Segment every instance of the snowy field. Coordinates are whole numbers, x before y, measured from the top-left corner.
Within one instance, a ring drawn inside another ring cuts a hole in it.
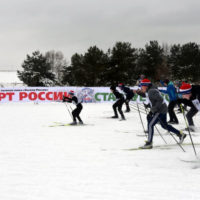
[[[200,164],[183,162],[181,159],[188,160],[193,160],[195,156],[191,145],[184,145],[185,153],[176,145],[172,145],[165,148],[155,148],[151,150],[145,150],[131,151],[130,149],[144,144],[145,138],[140,136],[143,132],[139,117],[136,111],[126,114],[127,121],[122,121],[106,118],[113,115],[112,108],[112,104],[85,104],[81,116],[84,122],[89,125],[75,127],[71,126],[49,127],[56,122],[71,122],[66,106],[62,103],[51,103],[35,105],[32,103],[13,103],[9,104],[0,104],[1,116],[0,147],[0,199],[3,200],[148,200],[185,200],[200,199]],[[167,135],[165,130],[158,126],[158,128],[169,145],[176,143],[171,136]],[[154,145],[164,145],[163,141],[155,131]],[[195,134],[193,138],[195,143],[200,143],[200,131]],[[183,117],[179,114],[181,124],[175,127],[184,128],[184,124]],[[197,126],[200,126],[199,119],[199,114],[194,119]],[[196,145],[197,153],[200,153],[200,145]],[[190,142],[189,135],[185,140],[185,144]],[[144,117],[145,126],[146,124],[145,115]]]
[[[18,83],[22,83],[19,79],[17,75],[17,71],[0,71],[0,83],[16,83],[14,82]]]

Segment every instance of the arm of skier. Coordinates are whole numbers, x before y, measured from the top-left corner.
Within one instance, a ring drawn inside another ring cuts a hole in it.
[[[64,96],[63,97],[63,102],[66,102],[71,103],[72,101],[72,99],[68,97]]]
[[[180,105],[182,102],[185,106],[186,105],[190,107],[193,107],[194,106],[192,102],[191,101],[187,99],[181,99],[183,98],[179,99],[178,98],[177,103]]]
[[[139,95],[145,98],[146,98],[146,94],[142,92],[142,91],[138,89],[139,90],[133,90],[134,93]]]
[[[159,88],[158,89],[161,93],[168,94],[168,90],[167,89]]]

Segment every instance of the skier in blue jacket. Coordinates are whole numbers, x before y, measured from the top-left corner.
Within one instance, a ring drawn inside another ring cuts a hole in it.
[[[167,89],[165,90],[160,90],[160,92],[167,94],[168,94],[169,98],[168,112],[169,114],[170,120],[167,122],[173,124],[178,124],[179,122],[174,111],[174,107],[177,105],[177,101],[178,97],[176,89],[174,86],[173,82],[172,82],[167,79],[165,81],[164,79],[163,86],[167,87]]]

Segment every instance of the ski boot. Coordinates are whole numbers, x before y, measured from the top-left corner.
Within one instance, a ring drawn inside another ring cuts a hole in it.
[[[152,149],[153,147],[152,142],[149,142],[147,141],[144,146],[141,146],[140,149]]]
[[[74,122],[70,123],[70,125],[77,125],[77,122],[76,121],[72,121]]]
[[[115,115],[115,116],[110,117],[114,119],[117,118],[119,117]]]
[[[81,121],[80,120],[79,125],[84,125],[83,121]]]
[[[185,131],[195,132],[195,127],[191,125],[189,127],[185,128]]]
[[[185,134],[181,131],[180,132],[179,141],[180,139],[179,144],[182,144],[187,135]]]

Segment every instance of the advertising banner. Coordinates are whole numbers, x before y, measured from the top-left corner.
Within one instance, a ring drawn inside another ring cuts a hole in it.
[[[0,88],[0,103],[13,102],[45,102],[62,101],[63,95],[68,96],[68,92],[72,90],[74,91],[76,96],[84,103],[90,103],[94,102],[99,103],[108,102],[112,102],[116,100],[114,95],[111,92],[109,87],[26,87],[22,88]],[[138,97],[138,95],[135,95],[132,100],[137,102],[140,103],[146,102],[146,98]],[[168,100],[167,95],[162,95],[164,96],[166,100]],[[139,87],[131,87],[131,89],[136,89]]]

